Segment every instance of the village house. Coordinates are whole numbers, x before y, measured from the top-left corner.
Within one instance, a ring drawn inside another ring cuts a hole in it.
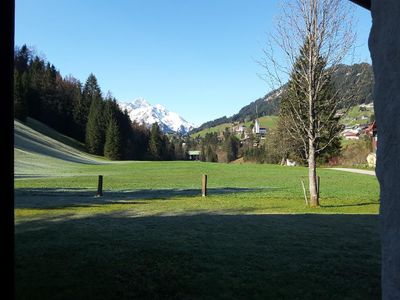
[[[238,125],[234,127],[233,130],[236,133],[241,134],[246,131],[246,126],[244,125]]]
[[[189,159],[189,160],[198,161],[200,160],[200,152],[202,151],[197,151],[197,150],[195,151],[188,151]]]
[[[377,133],[377,128],[375,120],[373,123],[368,126],[369,127],[365,129],[365,133],[369,136],[371,137],[372,146],[374,153],[376,153],[377,147],[377,138],[378,140]]]
[[[364,104],[360,104],[359,107],[362,108],[369,109],[373,109],[374,107],[373,103],[366,104],[362,103]]]
[[[359,140],[360,132],[358,129],[346,129],[342,132],[342,136],[347,140]]]
[[[285,165],[288,166],[297,166],[297,164],[294,160],[288,159],[286,159],[286,161]]]
[[[262,135],[266,135],[267,131],[267,128],[265,127],[260,127],[259,130],[259,134]]]

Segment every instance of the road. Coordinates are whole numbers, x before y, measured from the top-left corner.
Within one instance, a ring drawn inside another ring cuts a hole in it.
[[[375,171],[365,170],[359,169],[343,168],[329,168],[330,170],[334,170],[350,172],[355,173],[363,174],[367,175],[376,176]]]

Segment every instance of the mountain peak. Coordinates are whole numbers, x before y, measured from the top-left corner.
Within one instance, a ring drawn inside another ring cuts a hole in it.
[[[127,110],[130,117],[131,121],[135,121],[141,124],[144,124],[150,127],[154,123],[158,123],[160,127],[164,132],[169,133],[176,133],[185,134],[194,128],[193,124],[188,122],[176,113],[168,111],[165,107],[159,104],[152,106],[145,98],[139,98],[134,101],[130,103],[125,103],[119,102],[119,106],[120,106],[122,110]]]
[[[134,107],[147,107],[151,106],[149,102],[144,98],[140,98],[136,99],[133,103],[129,103]]]

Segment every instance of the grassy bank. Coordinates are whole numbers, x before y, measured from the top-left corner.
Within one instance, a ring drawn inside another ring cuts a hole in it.
[[[320,169],[322,207],[310,210],[304,203],[300,180],[307,173],[306,169],[264,165],[217,164],[193,162],[134,162],[95,164],[64,163],[54,159],[53,172],[36,177],[23,177],[16,179],[16,282],[18,299],[270,299],[322,299],[375,299],[379,297],[379,244],[377,227],[378,197],[378,185],[375,177]],[[200,197],[201,174],[209,175],[209,198]],[[98,174],[104,175],[104,197],[94,198]]]
[[[61,143],[62,138],[52,131],[53,139],[18,123],[16,127],[15,170],[15,223],[16,291],[17,299],[378,299],[380,294],[379,283],[380,256],[377,213],[379,208],[377,179],[373,176],[321,169],[321,207],[312,210],[305,205],[300,182],[307,174],[306,168],[248,164],[220,164],[193,162],[111,162],[87,154]],[[209,181],[209,197],[200,197],[201,174],[207,174]],[[104,175],[104,197],[95,197],[98,175]]]

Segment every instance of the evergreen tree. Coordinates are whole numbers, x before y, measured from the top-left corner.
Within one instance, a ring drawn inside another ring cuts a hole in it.
[[[28,71],[31,60],[31,52],[27,46],[23,45],[20,49],[16,49],[15,53],[14,62],[14,101],[15,117],[21,121],[25,121],[29,114],[28,103],[28,92],[30,87]]]
[[[104,148],[104,155],[108,158],[112,160],[120,160],[122,156],[121,141],[120,133],[116,122],[114,118],[109,121],[108,127],[106,131],[106,136]]]
[[[101,98],[101,91],[97,81],[97,79],[93,73],[91,73],[87,79],[84,86],[83,91],[83,96],[88,102],[90,108],[90,104],[92,100],[96,99]]]
[[[168,136],[166,135],[164,135],[164,138],[165,142],[163,143],[165,148],[164,149],[165,153],[164,156],[164,160],[175,160],[175,147],[174,143],[170,141]]]
[[[14,73],[14,113],[15,117],[21,121],[25,121],[28,115],[27,105],[26,100],[26,88],[24,85],[23,79],[22,77],[26,77],[26,73],[22,76],[20,74],[17,70]]]
[[[244,161],[250,161],[260,163],[264,163],[266,159],[266,152],[265,147],[264,145],[257,147],[253,147],[252,145],[248,147],[245,148],[243,152],[243,157]]]
[[[161,160],[162,158],[162,145],[163,143],[160,129],[157,123],[154,123],[152,126],[150,135],[149,146],[149,153],[150,157],[154,160]]]
[[[281,106],[281,113],[277,122],[276,128],[271,130],[268,134],[266,141],[267,154],[269,163],[278,163],[282,165],[286,164],[286,160],[290,158],[301,164],[306,164],[306,160],[304,152],[303,143],[299,139],[294,137],[293,133],[289,133],[285,125],[288,121]]]
[[[228,136],[228,133],[225,142],[225,149],[227,156],[227,162],[230,162],[236,159],[239,151],[239,140],[234,136],[229,134]]]
[[[184,150],[182,144],[182,142],[179,138],[176,142],[175,140],[175,155],[174,155],[176,160],[184,160],[185,158]]]
[[[94,98],[91,103],[88,119],[86,127],[86,147],[89,152],[90,153],[98,155],[103,155],[105,138],[104,122],[103,113],[103,109],[102,100],[98,98]]]
[[[81,136],[82,138],[81,128],[74,116],[75,107],[78,106],[82,96],[81,91],[81,85],[80,81],[76,79],[71,76],[67,76],[62,83],[62,87],[63,101],[67,103],[65,103],[65,113],[68,115],[64,117],[64,119],[68,126],[65,126],[64,130],[66,134],[78,140],[82,141]]]
[[[24,44],[20,49],[16,49],[15,54],[14,63],[16,71],[20,73],[21,74],[27,71],[31,59],[32,53],[30,49]]]
[[[307,89],[307,84],[302,78],[302,69],[309,64],[306,57],[308,49],[307,43],[300,53],[298,60],[293,69],[288,85],[281,102],[278,125],[278,128],[283,136],[287,139],[286,144],[290,143],[292,147],[285,147],[287,150],[292,149],[292,153],[306,161],[310,155],[310,145],[309,141],[310,131],[314,134],[312,140],[315,160],[322,156],[329,158],[331,155],[337,155],[340,150],[340,146],[338,134],[343,129],[339,122],[339,117],[335,114],[338,110],[337,102],[335,98],[335,90],[329,75],[323,75],[317,95],[314,95],[314,100],[311,105],[306,93]],[[326,64],[324,60],[320,57],[316,63],[315,72],[318,74],[323,74]]]
[[[75,121],[81,129],[82,134],[81,136],[81,140],[85,140],[85,128],[87,124],[91,107],[91,103],[94,101],[100,102],[102,100],[100,87],[98,85],[97,80],[94,74],[90,74],[85,84],[83,89],[82,96],[79,102],[78,101],[74,107],[73,117]]]
[[[129,116],[128,112],[126,110],[122,112],[119,108],[117,116],[117,122],[121,135],[121,146],[123,150],[122,158],[125,159],[133,159],[132,155],[130,154],[131,152],[130,145],[132,144],[133,140],[133,134],[132,123]],[[142,144],[145,141],[141,141]]]
[[[121,149],[123,149],[123,153],[121,155],[121,159],[134,159],[134,138],[135,140],[131,121],[129,115],[127,111],[122,111],[119,106],[115,98],[108,94],[105,100],[104,114],[106,118],[106,125],[113,118],[116,122],[117,126],[120,133],[121,143]],[[138,141],[138,143],[143,143],[143,141]]]
[[[287,135],[293,138],[293,143],[301,145],[304,159],[307,160],[309,169],[309,186],[311,201],[311,206],[318,206],[319,202],[317,190],[316,177],[316,163],[318,156],[322,155],[325,151],[337,151],[336,145],[340,145],[338,142],[338,135],[342,128],[339,122],[339,118],[336,114],[338,110],[338,100],[332,84],[330,75],[326,70],[326,60],[317,55],[315,45],[306,42],[302,49],[293,68],[287,88],[281,102],[280,114],[280,118]],[[310,53],[317,59],[310,60]]]
[[[32,60],[32,62],[28,71],[30,83],[29,88],[27,92],[27,101],[29,116],[35,119],[40,120],[42,115],[42,98],[44,98],[44,84],[45,64],[44,60],[37,56]]]
[[[45,123],[49,125],[57,130],[62,131],[64,125],[62,122],[63,109],[62,108],[62,102],[57,84],[57,77],[60,76],[54,66],[47,62],[43,78],[43,89],[41,95],[41,101],[42,105],[41,109],[40,120]]]
[[[127,148],[129,149],[131,159],[135,159],[139,160],[146,159],[151,159],[149,152],[150,131],[145,125],[141,124],[141,125],[136,122],[132,122],[132,132],[128,141],[129,144]]]
[[[201,144],[200,157],[200,161],[205,162],[206,160],[206,154],[205,147],[204,143],[205,145],[204,140]]]
[[[211,145],[209,145],[207,146],[206,155],[206,161],[209,162],[218,162],[218,158],[216,153],[214,151]]]

